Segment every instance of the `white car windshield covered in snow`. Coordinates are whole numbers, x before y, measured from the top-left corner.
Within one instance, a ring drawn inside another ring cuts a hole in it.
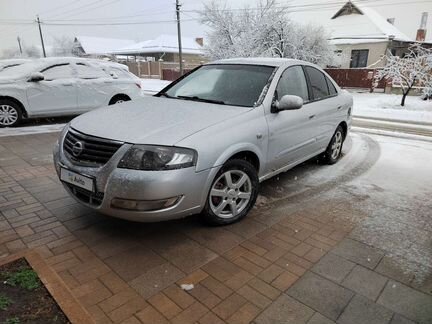
[[[268,66],[237,64],[215,64],[213,65],[206,65],[201,67],[172,86],[165,92],[157,95],[173,98],[223,104],[236,106],[251,107],[255,106],[275,67]]]
[[[23,64],[9,67],[7,68],[8,69],[0,70],[0,77],[5,77],[3,78],[12,77],[20,77],[29,75],[33,72],[38,70],[37,69],[39,66],[39,64],[35,64],[34,62],[28,62]]]

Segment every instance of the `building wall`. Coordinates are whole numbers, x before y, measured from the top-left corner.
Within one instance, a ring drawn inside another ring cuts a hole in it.
[[[351,52],[353,50],[369,50],[367,65],[368,66],[377,62],[377,64],[372,67],[379,68],[385,66],[385,60],[378,62],[386,52],[388,47],[388,42],[383,42],[381,43],[373,43],[353,44],[349,44],[335,45],[336,49],[342,51],[343,57],[340,68],[350,68]]]

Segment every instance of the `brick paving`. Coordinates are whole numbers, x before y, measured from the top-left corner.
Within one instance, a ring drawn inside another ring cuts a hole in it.
[[[395,267],[385,252],[348,237],[356,222],[344,215],[355,214],[359,220],[364,216],[361,211],[353,209],[344,199],[309,200],[307,204],[300,201],[289,206],[269,205],[254,209],[247,219],[233,226],[214,228],[204,226],[196,217],[159,224],[139,224],[114,219],[99,215],[75,202],[63,189],[56,176],[51,159],[51,148],[58,134],[33,135],[0,138],[0,258],[28,248],[38,252],[59,275],[82,305],[86,308],[97,323],[201,323],[310,323],[432,323],[432,290],[413,282],[412,278]],[[194,289],[186,292],[179,287],[183,283],[194,284]]]

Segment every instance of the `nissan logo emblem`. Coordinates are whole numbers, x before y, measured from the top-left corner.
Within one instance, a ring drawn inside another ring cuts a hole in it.
[[[72,150],[72,154],[76,157],[78,157],[82,152],[84,148],[84,144],[82,142],[78,141],[73,145]]]

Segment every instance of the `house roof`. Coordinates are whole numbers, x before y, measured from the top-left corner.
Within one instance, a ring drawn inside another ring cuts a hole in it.
[[[177,36],[173,35],[161,35],[155,39],[141,42],[133,44],[129,44],[123,47],[118,47],[110,53],[114,54],[122,54],[127,55],[153,53],[178,53],[178,41]],[[189,37],[182,37],[182,53],[187,54],[204,54],[203,47],[196,42],[195,38]]]
[[[99,37],[83,36],[76,36],[75,41],[80,44],[80,45],[86,54],[106,54],[111,52],[116,49],[131,45],[135,43],[135,41],[126,39],[104,38]]]
[[[397,41],[407,42],[411,42],[412,40],[400,31],[374,10],[374,9],[348,1],[333,17],[328,27],[331,34],[330,42],[334,44],[349,44],[379,42],[386,42],[392,38]]]

